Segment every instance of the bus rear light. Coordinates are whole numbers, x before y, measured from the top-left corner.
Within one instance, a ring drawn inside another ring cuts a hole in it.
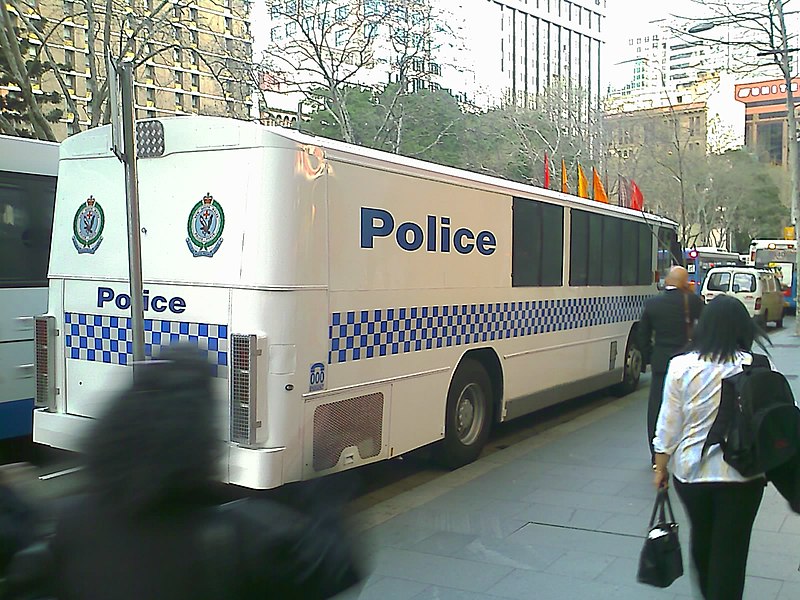
[[[784,297],[790,298],[791,296],[791,288],[786,288],[783,292]]]
[[[762,304],[762,300],[760,297],[755,300],[755,310],[757,311],[761,309]]]
[[[35,317],[35,374],[36,382],[35,405],[39,407],[45,407],[52,412],[56,410],[56,392],[54,366],[55,341],[56,333],[55,318],[51,316]]]
[[[230,437],[232,442],[244,445],[253,445],[255,441],[256,417],[256,373],[257,335],[231,334],[231,343],[230,402]]]

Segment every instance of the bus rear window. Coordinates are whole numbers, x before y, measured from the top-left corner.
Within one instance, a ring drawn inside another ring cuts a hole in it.
[[[16,173],[0,172],[0,255],[3,259],[0,263],[0,287],[6,288],[21,287],[43,287],[47,285],[47,276],[56,182],[57,178]]]

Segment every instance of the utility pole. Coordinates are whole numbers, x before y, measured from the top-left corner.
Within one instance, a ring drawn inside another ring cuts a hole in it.
[[[783,3],[783,0],[770,0],[775,6],[778,17],[780,32],[780,49],[775,52],[780,55],[780,67],[785,80],[787,99],[788,137],[788,156],[791,181],[791,222],[794,227],[796,259],[795,270],[796,277],[800,275],[800,227],[798,227],[798,215],[800,211],[800,154],[798,144],[798,128],[795,110],[795,99],[792,87],[792,79],[789,42]],[[800,336],[800,318],[795,318],[795,333]],[[800,286],[798,286],[797,296],[796,300],[800,299]]]
[[[134,88],[134,66],[130,60],[116,61],[109,59],[107,64],[109,83],[112,123],[112,150],[124,166],[127,216],[131,321],[134,370],[136,364],[145,360],[143,299],[143,287],[139,210],[137,157],[135,123]]]

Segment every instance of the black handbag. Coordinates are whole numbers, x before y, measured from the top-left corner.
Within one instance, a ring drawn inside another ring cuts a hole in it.
[[[678,534],[678,525],[675,520],[669,497],[667,487],[658,491],[650,521],[648,534],[641,552],[637,577],[638,582],[661,588],[669,587],[676,579],[683,575],[683,565],[681,549]],[[667,518],[667,512],[669,516],[669,522]]]

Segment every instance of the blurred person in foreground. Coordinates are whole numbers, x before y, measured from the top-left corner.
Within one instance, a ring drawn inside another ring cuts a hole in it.
[[[49,548],[50,570],[48,593],[60,600],[126,599],[175,600],[282,598],[322,599],[330,597],[358,583],[362,576],[340,512],[344,498],[333,498],[317,483],[311,508],[305,514],[265,498],[250,498],[220,505],[215,481],[219,443],[215,427],[216,410],[209,367],[204,355],[189,347],[165,348],[159,359],[137,366],[134,384],[114,399],[106,414],[97,420],[85,448],[88,493],[64,504]]]
[[[697,326],[690,351],[671,360],[665,381],[664,394],[654,441],[656,456],[654,483],[657,488],[669,485],[667,466],[671,458],[675,488],[685,507],[691,526],[691,555],[699,577],[699,585],[706,600],[736,600],[742,598],[749,545],[753,524],[764,492],[765,480],[763,475],[746,478],[724,460],[721,446],[715,444],[703,455],[703,448],[720,406],[723,379],[742,372],[742,365],[751,365],[753,358],[751,351],[754,342],[764,348],[765,335],[750,317],[746,308],[737,298],[723,295],[716,298],[706,306]]]
[[[701,315],[703,304],[699,297],[691,292],[688,272],[684,267],[676,266],[670,270],[665,279],[665,288],[662,293],[646,301],[638,330],[639,346],[643,352],[644,364],[650,364],[652,373],[648,405],[647,426],[647,436],[651,457],[650,463],[654,465],[653,439],[661,405],[665,377],[670,359],[684,351],[691,338],[693,325]]]

